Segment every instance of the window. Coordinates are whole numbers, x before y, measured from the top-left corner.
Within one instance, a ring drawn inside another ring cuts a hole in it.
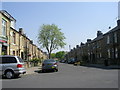
[[[15,51],[13,51],[13,55],[15,56]]]
[[[107,44],[110,44],[110,36],[108,34],[107,39]]]
[[[97,52],[96,54],[96,58],[99,58],[99,56]]]
[[[114,42],[117,43],[117,33],[114,33]]]
[[[100,52],[100,57],[101,59],[102,55]]]
[[[18,52],[17,50],[16,55],[19,56],[19,51]]]
[[[114,60],[114,48],[112,48],[111,51],[111,56]]]
[[[16,37],[14,31],[13,33],[13,42],[15,45],[16,41]]]
[[[110,49],[108,49],[108,58],[110,58]]]
[[[118,48],[115,48],[115,58],[118,58]]]
[[[20,57],[16,57],[20,60],[18,61],[22,63],[23,61],[24,63],[23,59],[20,58]]]
[[[6,36],[6,22],[3,18],[2,20],[2,35],[5,36]]]
[[[11,21],[11,26],[14,30],[15,28],[15,21]]]
[[[8,63],[17,63],[16,58],[14,57],[0,57],[0,61],[1,59],[3,64]]]

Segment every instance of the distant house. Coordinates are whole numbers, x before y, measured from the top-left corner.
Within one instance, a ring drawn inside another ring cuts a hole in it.
[[[68,58],[74,57],[74,58],[78,57],[76,58],[80,61],[84,61],[86,59],[87,63],[96,64],[105,64],[105,62],[106,60],[109,65],[113,65],[113,64],[115,65],[120,64],[120,20],[117,21],[117,26],[106,33],[104,35],[101,31],[97,31],[97,37],[95,39],[91,40],[92,39],[87,39],[87,42],[85,44],[81,43],[81,45],[77,45],[76,48],[72,49],[66,56],[68,56]],[[84,58],[85,56],[86,58]]]

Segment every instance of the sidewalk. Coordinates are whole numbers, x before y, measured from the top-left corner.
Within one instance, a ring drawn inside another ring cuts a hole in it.
[[[120,66],[116,65],[111,65],[107,66],[96,64],[90,64],[85,66],[92,67],[93,67],[105,69],[120,69]]]
[[[35,72],[41,70],[41,66],[36,66],[34,67],[26,68],[26,74],[32,74],[37,73]]]

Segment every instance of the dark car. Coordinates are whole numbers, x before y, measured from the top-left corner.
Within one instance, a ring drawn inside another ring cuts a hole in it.
[[[73,58],[70,59],[66,62],[69,64],[74,64],[75,63],[75,59]]]
[[[42,72],[46,72],[48,70],[53,70],[57,72],[58,70],[58,62],[56,60],[50,59],[46,59],[48,60],[44,60],[42,64]]]

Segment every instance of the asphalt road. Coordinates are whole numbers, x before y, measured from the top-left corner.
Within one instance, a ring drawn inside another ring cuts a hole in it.
[[[10,79],[3,79],[2,82],[2,87],[5,88],[118,88],[118,70],[116,69],[108,69],[110,70],[97,68],[88,67],[78,66],[74,66],[69,64],[65,64],[59,63],[59,71],[57,72],[51,72],[45,73],[37,72],[33,74],[29,75],[24,75],[19,78],[8,80]]]

